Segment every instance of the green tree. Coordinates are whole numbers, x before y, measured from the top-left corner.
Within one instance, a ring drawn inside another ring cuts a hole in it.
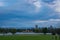
[[[10,29],[10,32],[14,35],[16,33],[16,29]]]
[[[0,27],[0,32],[1,33],[2,33],[1,30],[2,31]]]
[[[60,28],[57,28],[57,31],[56,31],[59,37],[59,40],[60,40]]]
[[[42,31],[45,35],[46,34],[48,30],[47,29],[46,27],[42,29]]]
[[[35,29],[35,32],[38,33],[39,31],[39,29]]]
[[[34,32],[38,33],[39,31],[38,25],[35,25],[35,27]]]
[[[8,30],[5,28],[0,28],[0,33],[3,33],[4,36],[7,32],[8,34]]]

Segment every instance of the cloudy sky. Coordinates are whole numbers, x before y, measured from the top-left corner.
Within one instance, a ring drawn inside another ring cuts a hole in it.
[[[26,28],[30,27],[34,27],[36,24],[40,27],[50,27],[48,26],[53,25],[55,27],[59,27],[60,25],[60,0],[0,0],[0,27],[9,28],[10,27],[14,28],[12,27],[19,28],[28,27]]]

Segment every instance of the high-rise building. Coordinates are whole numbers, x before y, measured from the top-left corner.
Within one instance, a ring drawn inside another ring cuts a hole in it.
[[[38,28],[38,25],[35,25],[35,28]]]

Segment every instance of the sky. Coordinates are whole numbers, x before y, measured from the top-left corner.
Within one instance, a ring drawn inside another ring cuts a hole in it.
[[[9,28],[24,28],[25,27],[26,28],[35,27],[35,25],[38,25],[40,27],[50,27],[50,25],[54,26],[55,27],[60,27],[60,0],[0,0],[0,27]]]

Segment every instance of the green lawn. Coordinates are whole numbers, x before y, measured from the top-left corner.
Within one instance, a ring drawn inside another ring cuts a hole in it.
[[[0,36],[0,40],[52,40],[52,35],[12,35],[8,36],[4,35],[5,36]]]

